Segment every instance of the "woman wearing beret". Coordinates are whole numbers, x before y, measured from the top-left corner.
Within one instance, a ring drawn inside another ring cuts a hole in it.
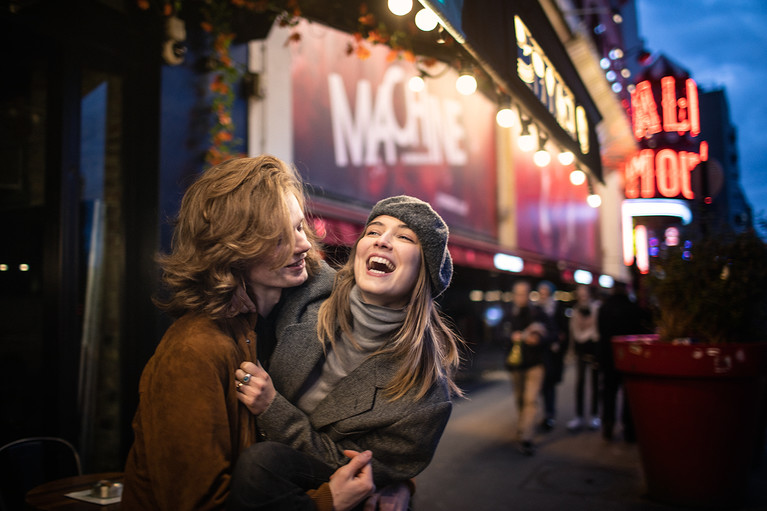
[[[461,394],[451,377],[459,362],[459,338],[446,324],[434,301],[450,284],[453,263],[447,248],[448,228],[439,215],[425,201],[400,195],[377,202],[346,263],[336,275],[331,296],[324,301],[320,275],[293,291],[276,321],[277,344],[267,373],[259,366],[245,361],[236,372],[240,399],[255,416],[262,440],[241,455],[233,479],[228,509],[288,509],[314,509],[304,491],[326,482],[334,470],[348,462],[348,452],[372,451],[374,483],[379,488],[415,477],[431,460],[451,412],[451,394]]]

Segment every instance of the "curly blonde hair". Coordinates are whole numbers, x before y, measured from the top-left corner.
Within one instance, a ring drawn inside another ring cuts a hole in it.
[[[171,295],[165,300],[155,297],[155,303],[171,316],[178,317],[188,312],[201,312],[217,320],[224,319],[236,288],[246,281],[246,268],[255,262],[277,260],[272,267],[277,268],[289,262],[294,250],[295,238],[285,197],[287,193],[295,194],[302,211],[306,211],[302,181],[293,167],[273,156],[263,155],[258,157],[232,159],[210,168],[200,175],[184,194],[175,224],[170,254],[159,254],[157,260],[163,271],[162,280]],[[310,273],[316,270],[318,257],[313,248],[307,255],[307,267]],[[310,241],[314,241],[312,231],[305,225]]]

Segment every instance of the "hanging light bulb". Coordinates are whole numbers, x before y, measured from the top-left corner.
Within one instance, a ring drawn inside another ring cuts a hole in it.
[[[597,208],[601,206],[602,201],[600,196],[595,193],[591,193],[587,198],[587,202],[589,206],[593,208]]]
[[[403,16],[409,13],[412,9],[413,4],[412,0],[388,0],[388,6],[390,11],[394,14],[398,16]]]
[[[422,76],[418,75],[410,78],[408,82],[408,86],[411,91],[416,92],[422,92],[425,88],[425,82]]]
[[[439,21],[438,17],[431,9],[427,8],[423,8],[415,14],[415,23],[418,28],[424,32],[428,32],[434,29],[438,25]]]
[[[544,135],[539,133],[539,146],[538,150],[534,153],[533,158],[535,165],[542,168],[548,165],[551,161],[551,156],[547,150],[546,152],[545,145],[548,138]]]
[[[570,181],[573,185],[578,186],[582,184],[586,181],[586,175],[581,169],[576,169],[571,172],[569,177]]]
[[[518,145],[521,150],[525,152],[528,152],[533,150],[535,146],[535,140],[534,136],[530,132],[530,128],[531,120],[522,118],[522,131],[518,139]]]
[[[513,126],[513,119],[514,115],[512,110],[507,107],[498,110],[496,117],[496,121],[499,126],[503,128],[509,128]]]
[[[558,154],[558,159],[559,163],[566,166],[572,164],[575,158],[574,153],[568,150],[564,150]]]
[[[477,82],[473,75],[466,73],[468,74],[461,74],[456,81],[456,88],[459,93],[467,96],[472,94],[476,91],[477,87]]]

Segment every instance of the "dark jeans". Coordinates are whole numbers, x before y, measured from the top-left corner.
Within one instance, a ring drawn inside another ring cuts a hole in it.
[[[305,491],[319,487],[323,483],[328,481],[334,470],[320,460],[302,453],[286,445],[268,441],[254,444],[240,454],[233,474],[229,499],[227,505],[227,511],[264,510],[295,511],[314,510],[315,506]]]
[[[591,415],[595,417],[598,416],[599,408],[599,372],[597,364],[596,352],[597,346],[596,342],[589,341],[582,343],[575,343],[575,350],[577,361],[576,386],[576,415],[580,417],[584,417],[585,403],[585,390],[587,373],[590,373],[591,385]]]
[[[556,416],[556,387],[561,381],[563,366],[562,355],[559,353],[549,352],[544,361],[545,374],[541,392],[543,398],[545,419],[554,419]]]
[[[635,441],[635,433],[634,426],[626,393],[622,380],[622,375],[613,369],[605,369],[603,373],[603,412],[602,423],[603,433],[606,438],[612,438],[613,430],[616,423],[616,412],[618,393],[622,391],[623,403],[622,401],[621,420],[624,429],[623,433],[625,441]]]

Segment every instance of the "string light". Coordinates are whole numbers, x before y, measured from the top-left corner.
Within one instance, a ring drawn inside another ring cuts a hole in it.
[[[600,207],[602,202],[601,198],[598,194],[594,192],[591,181],[588,184],[589,194],[587,198],[587,203],[591,208],[596,208]]]
[[[534,153],[533,158],[535,165],[542,168],[548,165],[551,161],[551,155],[546,151],[545,146],[547,138],[542,132],[539,136],[539,149]]]
[[[518,145],[521,150],[525,152],[528,152],[534,149],[535,143],[534,136],[530,132],[531,119],[522,118],[522,130],[520,135],[518,138]]]
[[[398,16],[403,16],[407,14],[412,10],[413,4],[412,0],[388,0],[388,7],[390,11],[394,14]]]
[[[560,164],[566,166],[572,164],[575,159],[575,154],[568,150],[564,150],[558,154],[558,160]]]
[[[569,178],[572,185],[578,186],[582,184],[586,181],[586,175],[581,169],[576,169],[571,172]]]
[[[509,128],[513,126],[513,111],[508,108],[504,108],[499,110],[496,116],[496,121],[499,126],[503,128]]]
[[[431,31],[438,26],[439,20],[438,16],[429,8],[424,8],[416,13],[415,18],[415,23],[418,28],[423,31],[427,32]]]
[[[408,82],[408,86],[411,91],[416,92],[422,92],[425,88],[425,82],[422,76],[418,75],[410,78]]]
[[[468,96],[472,94],[476,91],[477,87],[477,82],[474,76],[470,74],[466,73],[467,74],[461,74],[456,81],[456,89],[460,94]]]

